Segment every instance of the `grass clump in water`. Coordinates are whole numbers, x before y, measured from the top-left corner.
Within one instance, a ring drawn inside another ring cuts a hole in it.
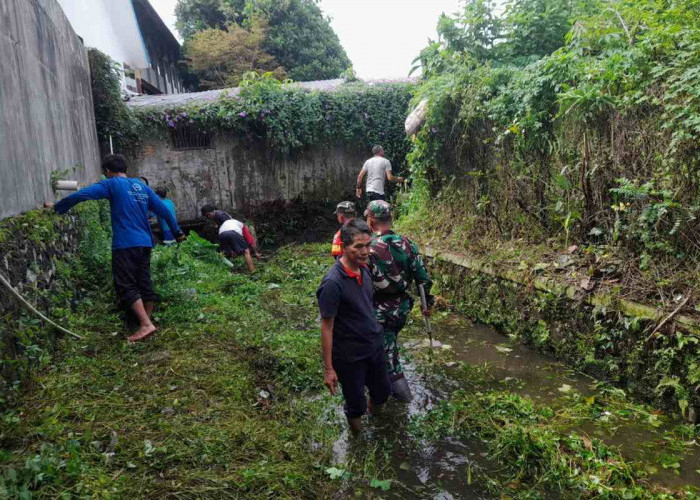
[[[495,477],[486,477],[485,482],[494,493],[522,498],[561,495],[565,498],[678,498],[646,482],[644,473],[625,460],[615,448],[608,447],[602,441],[574,432],[561,432],[554,419],[554,411],[548,407],[537,407],[531,400],[507,391],[485,389],[467,392],[458,390],[449,401],[442,401],[433,409],[415,418],[412,424],[413,433],[418,437],[430,439],[452,436],[482,440],[488,448],[489,458],[502,466]]]

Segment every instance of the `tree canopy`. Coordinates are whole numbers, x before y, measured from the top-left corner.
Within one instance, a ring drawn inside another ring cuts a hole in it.
[[[251,71],[259,71],[270,72],[279,79],[286,77],[284,70],[273,57],[261,48],[265,37],[266,25],[263,21],[256,21],[248,30],[236,25],[231,25],[227,31],[216,28],[211,28],[195,33],[188,41],[186,46],[191,68],[199,75],[200,87],[205,90],[237,86],[246,72]]]
[[[437,28],[439,39],[430,43],[421,53],[418,59],[425,73],[440,73],[452,65],[450,61],[458,63],[466,58],[472,62],[523,66],[553,52],[565,44],[565,38],[572,26],[573,15],[587,8],[589,0],[508,0],[502,14],[498,15],[498,3],[491,0],[466,0],[461,12],[451,16],[441,15]]]
[[[189,58],[193,57],[191,40],[199,33],[209,29],[225,31],[253,30],[258,23],[263,22],[267,26],[258,47],[273,58],[292,80],[303,81],[338,78],[351,64],[328,20],[313,0],[179,0],[176,7],[177,27],[186,42],[186,52]],[[237,36],[239,41],[245,38],[239,31]],[[209,67],[205,70],[211,75],[213,69]],[[266,71],[266,67],[251,68]],[[231,74],[231,80],[236,80],[236,74]],[[215,71],[222,71],[220,63]],[[200,62],[203,54],[199,52]],[[224,38],[220,33],[217,38]]]

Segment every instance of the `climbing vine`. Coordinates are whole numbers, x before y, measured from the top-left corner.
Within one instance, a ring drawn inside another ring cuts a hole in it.
[[[124,149],[126,145],[130,144],[137,140],[136,129],[137,124],[122,97],[119,71],[115,62],[107,55],[96,49],[89,49],[88,54],[90,68],[92,93],[98,139],[103,147],[109,144],[111,136],[115,151]]]
[[[240,92],[226,94],[212,103],[191,105],[173,108],[148,108],[135,110],[142,136],[165,137],[168,131],[188,126],[196,126],[199,130],[211,133],[218,131],[231,131],[242,137],[264,142],[279,155],[289,155],[314,146],[330,147],[334,146],[368,148],[375,144],[382,144],[394,164],[402,165],[410,146],[403,129],[413,86],[405,83],[391,83],[376,85],[349,83],[331,91],[311,91],[279,82],[268,74],[247,73],[240,86]]]

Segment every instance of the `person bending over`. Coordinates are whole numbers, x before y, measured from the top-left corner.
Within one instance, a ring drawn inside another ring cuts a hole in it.
[[[263,258],[259,252],[257,242],[253,236],[249,227],[240,221],[236,220],[229,214],[222,210],[218,210],[215,205],[208,204],[201,207],[201,212],[204,217],[213,220],[219,230],[219,239],[221,242],[221,233],[233,230],[243,237],[249,248],[253,249],[253,253],[257,259]],[[228,225],[226,230],[222,230],[223,223],[233,220],[235,223]],[[232,236],[228,234],[227,239],[231,240]]]
[[[163,217],[158,216],[157,218],[163,237],[163,243],[166,245],[171,245],[175,243],[175,238],[169,226]],[[175,209],[174,204],[171,200],[167,198],[167,190],[163,187],[157,187],[155,192],[175,217]]]
[[[368,407],[364,387],[369,389],[372,411],[376,414],[380,413],[391,392],[384,348],[384,335],[374,313],[372,280],[367,267],[370,243],[370,230],[366,223],[358,218],[346,223],[341,230],[343,254],[327,272],[317,291],[317,295],[321,318],[322,355],[325,368],[324,383],[334,395],[339,381],[345,401],[344,410],[352,432],[356,434],[361,430],[361,419]]]
[[[248,227],[240,221],[233,219],[228,219],[222,223],[219,229],[219,239],[220,249],[226,257],[232,258],[243,254],[250,273],[255,272],[255,267],[251,255],[251,248],[255,253],[256,258],[262,258],[257,249],[257,244]]]
[[[140,327],[128,340],[133,341],[141,340],[157,330],[150,318],[157,298],[150,277],[150,258],[153,241],[147,214],[151,210],[164,219],[178,240],[185,239],[174,215],[155,193],[139,179],[127,178],[127,161],[123,155],[109,155],[102,161],[102,167],[105,172],[106,179],[85,188],[57,202],[54,208],[59,214],[63,214],[78,203],[89,200],[108,199],[110,204],[112,231],[112,269],[115,291],[123,307],[132,309],[138,319]]]

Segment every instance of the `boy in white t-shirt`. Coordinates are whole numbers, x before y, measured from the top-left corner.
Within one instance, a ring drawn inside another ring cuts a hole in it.
[[[227,213],[217,209],[212,205],[204,205],[201,210],[203,216],[214,220],[219,229],[219,237],[220,249],[226,257],[234,257],[243,254],[250,272],[254,272],[255,268],[251,255],[251,248],[257,259],[262,258],[257,248],[257,243],[250,230],[244,223],[233,218]]]
[[[379,145],[375,145],[372,149],[373,157],[367,160],[364,164],[357,178],[356,191],[356,195],[359,200],[362,196],[362,183],[363,179],[367,174],[366,189],[367,202],[378,200],[386,200],[385,191],[385,180],[398,183],[404,182],[404,178],[393,176],[391,164],[384,156],[384,151],[383,147]]]
[[[219,242],[221,251],[228,257],[235,257],[243,254],[250,272],[255,272],[255,267],[252,258],[250,248],[254,249],[256,256],[260,257],[256,249],[256,243],[248,227],[240,221],[233,219],[228,219],[219,227]]]

